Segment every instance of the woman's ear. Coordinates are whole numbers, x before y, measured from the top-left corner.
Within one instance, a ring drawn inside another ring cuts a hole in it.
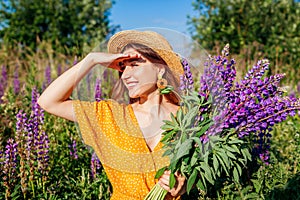
[[[158,68],[158,72],[162,77],[164,75],[165,71],[165,67],[163,66],[159,66]]]

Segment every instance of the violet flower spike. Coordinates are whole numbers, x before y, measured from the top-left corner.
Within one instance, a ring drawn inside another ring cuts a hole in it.
[[[70,156],[74,159],[77,160],[78,158],[77,149],[77,145],[76,140],[72,139],[71,142],[72,140],[72,145],[69,145],[70,152]]]
[[[102,95],[101,86],[101,80],[97,78],[96,81],[94,92],[95,96],[94,94],[95,98],[95,100],[98,102],[102,101],[101,100]]]
[[[14,90],[14,94],[17,95],[20,91],[20,83],[19,78],[18,67],[16,67],[14,74],[13,84],[14,88],[13,86]]]
[[[98,172],[96,171],[99,170],[101,167],[101,165],[99,160],[95,152],[92,153],[91,162],[91,175],[93,179],[95,179]]]
[[[17,143],[15,143],[14,139],[10,138],[11,139],[8,139],[5,149],[5,158],[3,168],[3,184],[6,188],[6,194],[5,192],[6,199],[9,199],[17,178],[16,170],[17,164]]]
[[[1,99],[4,94],[5,91],[8,83],[7,70],[6,66],[4,65],[3,64],[2,68],[0,80],[0,103],[2,103],[2,99]]]
[[[186,90],[184,89],[190,90],[194,88],[194,85],[193,76],[191,72],[191,68],[188,62],[185,58],[182,58],[181,63],[183,67],[184,71],[184,74],[182,78],[181,76],[180,85],[180,90]]]

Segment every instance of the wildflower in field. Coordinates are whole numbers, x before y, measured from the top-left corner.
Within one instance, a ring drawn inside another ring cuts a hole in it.
[[[17,66],[14,72],[13,78],[13,82],[14,94],[17,95],[20,91],[20,82],[19,77],[18,68]]]
[[[255,132],[254,138],[258,145],[254,150],[255,154],[260,157],[265,161],[269,158],[268,153],[269,145],[271,134],[269,133],[274,125],[283,121],[289,116],[294,116],[295,112],[298,108],[292,105],[295,99],[283,97],[279,86],[280,80],[285,76],[282,74],[278,74],[268,77],[263,78],[265,72],[269,67],[269,61],[265,59],[258,61],[248,72],[242,80],[234,84],[236,72],[234,66],[235,62],[233,60],[229,61],[225,55],[228,55],[226,48],[221,56],[217,56],[208,61],[207,68],[201,78],[201,92],[198,93],[205,96],[212,95],[213,99],[211,104],[215,105],[219,113],[214,119],[214,124],[208,131],[208,135],[213,135],[221,133],[226,129],[234,128],[240,138]]]
[[[271,135],[270,133],[274,125],[286,120],[288,116],[293,117],[300,108],[298,99],[285,96],[279,85],[280,81],[284,76],[283,74],[278,74],[267,77],[265,73],[269,66],[269,61],[265,59],[259,61],[248,72],[242,80],[236,81],[235,61],[228,59],[230,46],[226,45],[222,52],[222,55],[210,57],[206,64],[206,68],[200,80],[200,90],[198,93],[188,92],[182,96],[183,101],[180,109],[170,121],[166,121],[162,127],[165,131],[162,141],[166,150],[164,155],[170,156],[170,165],[158,171],[156,177],[159,178],[166,169],[171,170],[170,181],[171,189],[175,183],[175,173],[179,172],[185,176],[187,180],[187,191],[188,193],[195,184],[199,190],[206,191],[208,182],[213,186],[218,178],[222,176],[222,173],[238,182],[242,172],[242,167],[253,158],[259,158],[264,164],[269,164]],[[164,199],[165,193],[157,184],[144,199]]]
[[[14,139],[11,138],[7,140],[7,143],[5,149],[5,157],[3,169],[3,175],[2,180],[3,178],[3,184],[6,188],[6,193],[5,195],[7,199],[9,199],[11,195],[12,190],[15,184],[16,179],[17,175],[16,173],[17,161],[17,144],[14,140]]]
[[[72,144],[73,145],[69,145],[70,152],[70,156],[75,159],[78,159],[77,149],[76,145],[77,147],[76,140],[72,139],[71,138]]]
[[[101,101],[102,96],[101,85],[101,81],[98,77],[96,80],[95,89],[94,88],[95,94],[94,92],[95,99],[97,102]]]
[[[186,59],[182,58],[182,62],[181,60],[183,67],[184,71],[184,75],[181,75],[180,78],[180,90],[182,91],[186,89],[190,89],[189,90],[193,89],[194,85],[193,75],[192,75],[191,71],[191,67],[189,65],[188,61]]]
[[[97,169],[98,171],[101,167],[100,161],[97,156],[95,152],[92,153],[91,162],[91,176],[94,180],[96,177],[97,172],[98,174]]]
[[[2,96],[3,96],[8,83],[7,69],[5,65],[2,66],[0,81],[0,103],[2,103]]]
[[[27,176],[27,171],[26,167],[28,162],[27,163],[26,154],[26,142],[27,138],[26,133],[26,122],[27,120],[26,113],[24,113],[21,109],[16,116],[17,120],[16,125],[16,131],[15,138],[18,145],[18,153],[20,157],[20,163],[19,176],[21,180],[21,189],[24,195],[27,191],[27,181],[28,183]]]
[[[42,86],[43,91],[51,82],[51,67],[48,65],[45,69],[44,76],[44,80]]]
[[[57,76],[60,76],[62,73],[62,68],[61,64],[58,64],[57,69]]]

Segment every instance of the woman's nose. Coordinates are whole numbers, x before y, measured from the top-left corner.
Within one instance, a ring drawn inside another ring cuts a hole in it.
[[[122,74],[122,78],[125,79],[130,77],[131,75],[131,66],[125,66],[125,67]]]

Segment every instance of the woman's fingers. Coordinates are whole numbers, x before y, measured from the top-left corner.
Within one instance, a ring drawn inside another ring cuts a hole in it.
[[[175,175],[176,182],[173,188],[170,188],[169,185],[170,175],[170,171],[165,171],[163,175],[161,176],[159,180],[159,184],[160,184],[162,188],[169,192],[171,195],[172,196],[176,197],[177,196],[184,194],[186,190],[185,187],[186,180],[184,176],[177,172],[173,175]]]
[[[133,61],[137,59],[142,58],[141,54],[118,54],[119,56],[115,59],[113,61],[110,66],[110,67],[115,69],[119,71],[123,71],[125,66],[128,64],[126,63]]]

